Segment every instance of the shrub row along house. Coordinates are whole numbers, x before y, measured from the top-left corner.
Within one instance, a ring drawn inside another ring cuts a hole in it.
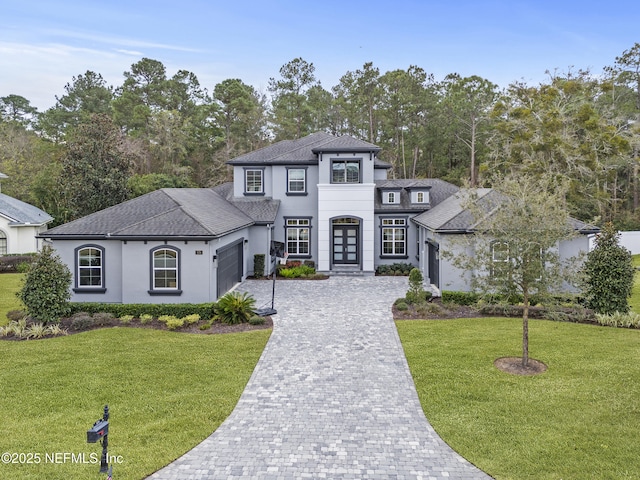
[[[255,254],[264,254],[269,258],[270,242],[274,240],[285,243],[289,259],[313,261],[318,271],[330,274],[373,274],[377,266],[399,262],[410,263],[420,268],[429,283],[441,288],[467,291],[466,273],[440,257],[440,250],[447,247],[452,236],[471,232],[472,219],[461,203],[457,187],[439,179],[387,179],[387,173],[391,166],[378,158],[380,147],[348,136],[337,137],[326,133],[316,133],[297,140],[283,141],[228,161],[233,168],[233,181],[213,188],[189,189],[161,189],[49,230],[41,236],[50,241],[73,273],[72,301],[137,303],[206,302],[215,300],[249,275],[269,273],[253,271]],[[576,221],[575,228],[585,234],[559,247],[562,255],[569,256],[588,248],[588,235],[594,229]]]

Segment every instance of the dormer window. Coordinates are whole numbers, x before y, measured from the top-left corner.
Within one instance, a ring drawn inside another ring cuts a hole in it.
[[[427,191],[415,191],[411,192],[412,203],[417,204],[428,204],[429,202],[429,192]]]
[[[382,194],[382,203],[385,204],[399,204],[400,202],[400,191],[383,191]]]

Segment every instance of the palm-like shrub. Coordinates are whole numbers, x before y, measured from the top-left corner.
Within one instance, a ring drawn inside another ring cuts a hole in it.
[[[232,292],[225,295],[219,299],[215,307],[216,314],[218,315],[223,322],[230,324],[246,323],[253,316],[255,305],[255,299],[247,293]]]

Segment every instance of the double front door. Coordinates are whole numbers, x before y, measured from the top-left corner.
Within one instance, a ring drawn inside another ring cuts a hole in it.
[[[334,223],[332,235],[333,241],[333,264],[359,264],[359,224],[350,224]]]

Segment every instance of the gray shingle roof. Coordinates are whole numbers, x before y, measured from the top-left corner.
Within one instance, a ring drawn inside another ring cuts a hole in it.
[[[375,145],[349,136],[342,136],[338,137],[324,132],[317,132],[302,138],[294,140],[285,140],[227,161],[231,165],[267,165],[298,164],[318,164],[318,153],[323,152],[379,152],[381,149]],[[376,168],[390,168],[388,163],[376,160]]]
[[[42,210],[34,206],[4,194],[0,193],[0,214],[9,220],[9,225],[16,226],[28,224],[33,225],[42,225],[54,220],[51,216]]]
[[[375,180],[376,186],[375,211],[380,213],[393,212],[406,212],[423,211],[427,208],[433,208],[447,198],[455,194],[460,188],[443,180],[430,178],[428,179],[403,179]],[[410,193],[411,189],[429,189],[429,202],[428,206],[411,204]],[[391,205],[382,203],[382,190],[400,190],[400,203]]]
[[[432,209],[415,216],[412,220],[418,224],[430,230],[438,232],[470,232],[476,227],[477,221],[469,210],[464,206],[468,203],[470,191],[465,190],[460,191],[446,199]],[[504,197],[495,190],[488,188],[475,189],[476,201],[482,210],[489,213],[496,208]],[[598,228],[570,217],[568,220],[575,230],[581,233],[590,233],[599,231]]]
[[[230,182],[211,188],[229,202],[254,220],[257,224],[270,224],[275,222],[280,204],[280,200],[276,200],[269,198],[243,198],[233,197],[233,183]]]
[[[252,219],[211,189],[190,189],[168,188],[155,191],[54,228],[42,235],[48,238],[83,237],[91,238],[146,237],[196,237],[215,238],[253,224]]]

